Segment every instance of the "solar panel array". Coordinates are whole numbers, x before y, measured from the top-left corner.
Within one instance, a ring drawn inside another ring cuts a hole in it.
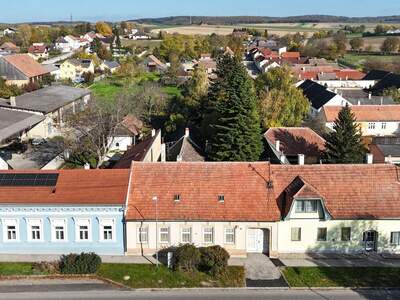
[[[13,173],[1,174],[0,172],[0,187],[21,186],[36,187],[34,186],[43,187],[49,187],[56,186],[58,177],[58,173],[42,173],[38,174],[32,173],[17,173],[11,174]]]

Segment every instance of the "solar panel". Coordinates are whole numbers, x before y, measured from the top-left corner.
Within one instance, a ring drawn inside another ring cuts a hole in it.
[[[38,186],[56,186],[58,177],[59,174],[55,173],[12,173],[6,173],[0,174],[0,187],[3,186],[27,186],[31,187]]]

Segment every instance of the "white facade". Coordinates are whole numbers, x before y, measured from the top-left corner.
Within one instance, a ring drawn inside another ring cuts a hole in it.
[[[372,80],[327,80],[323,81],[314,81],[319,84],[331,89],[340,88],[355,88],[360,89],[358,88],[364,89],[368,89],[372,87],[376,84],[376,81]]]
[[[359,124],[360,129],[363,136],[391,136],[398,135],[400,132],[400,119],[399,121],[393,122],[383,122],[379,121],[363,122],[357,122],[357,124]],[[326,122],[326,127],[330,129],[331,130],[333,130],[334,122]]]

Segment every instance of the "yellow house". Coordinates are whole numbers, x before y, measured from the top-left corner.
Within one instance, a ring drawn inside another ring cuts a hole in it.
[[[60,78],[63,79],[67,79],[74,80],[79,79],[82,75],[84,73],[90,73],[94,74],[95,69],[93,60],[88,59],[84,59],[80,60],[76,59],[69,59],[64,62],[60,67]]]

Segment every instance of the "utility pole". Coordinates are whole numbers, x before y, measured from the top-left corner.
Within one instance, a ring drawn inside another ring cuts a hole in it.
[[[159,261],[158,244],[158,198],[159,197],[155,196],[153,197],[153,201],[155,201],[155,205],[156,221],[156,266],[158,269],[159,265]]]
[[[72,25],[73,21],[73,16],[71,12],[70,17],[70,22]]]

